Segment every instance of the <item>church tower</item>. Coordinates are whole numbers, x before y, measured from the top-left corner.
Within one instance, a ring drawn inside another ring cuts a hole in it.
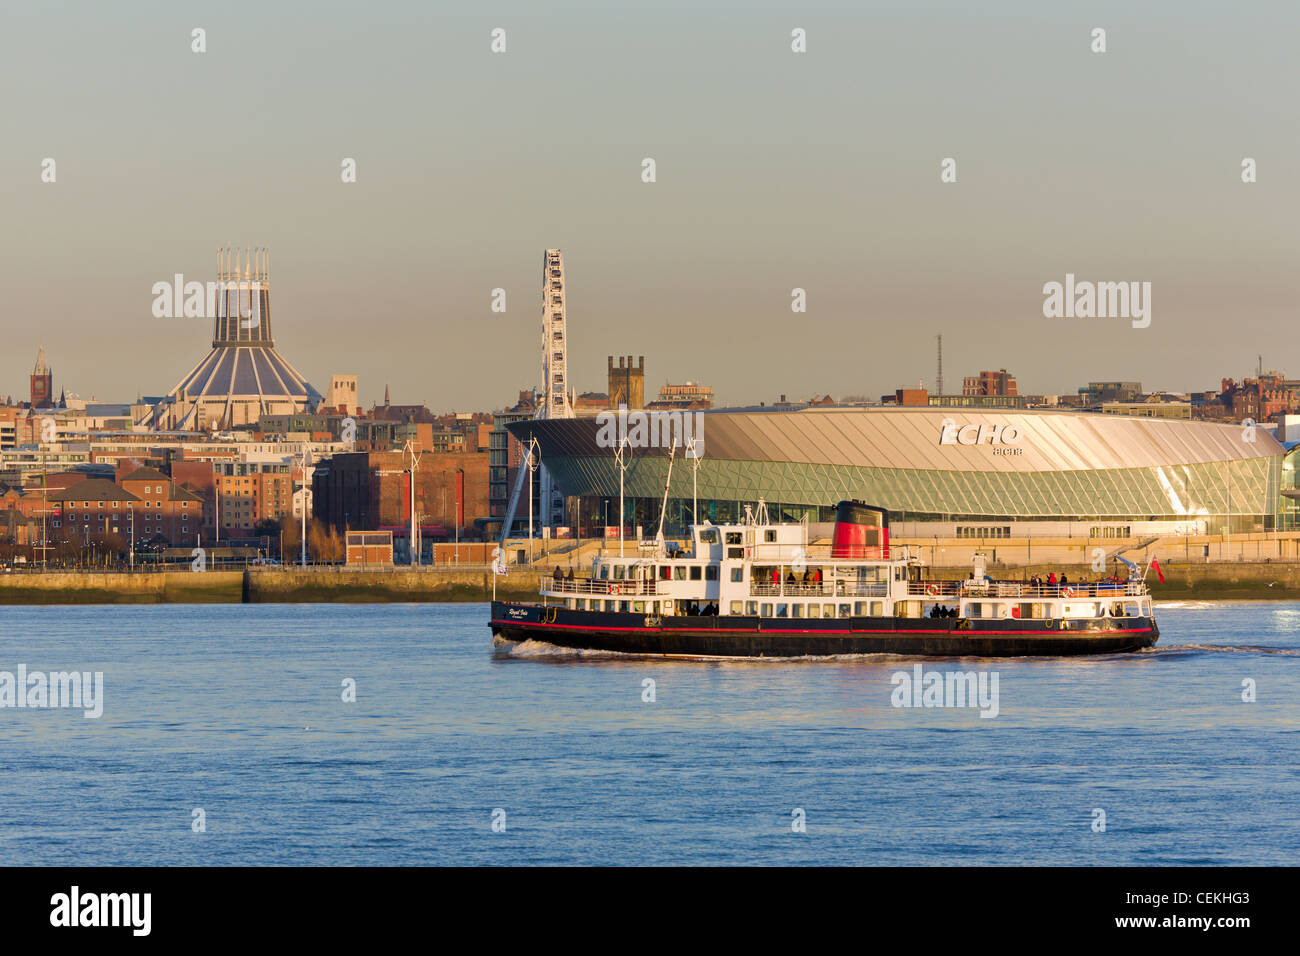
[[[30,400],[32,408],[44,408],[51,407],[53,403],[52,392],[52,372],[48,366],[43,345],[39,349],[37,360],[30,379]]]

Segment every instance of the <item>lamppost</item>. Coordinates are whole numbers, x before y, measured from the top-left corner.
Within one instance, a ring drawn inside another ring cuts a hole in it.
[[[456,489],[455,536],[455,545],[456,563],[458,563],[459,557],[459,530],[463,520],[463,508],[464,468],[457,468],[458,480]]]
[[[302,462],[300,472],[302,483],[302,493],[300,501],[301,509],[301,554],[300,559],[302,567],[305,569],[307,565],[307,495],[306,470],[309,451],[308,445],[304,442],[302,447],[301,456]]]
[[[530,437],[526,454],[525,464],[528,469],[528,477],[529,481],[528,490],[529,512],[528,532],[529,540],[529,563],[532,564],[534,560],[534,551],[533,536],[534,532],[533,515],[533,475],[537,468],[539,463],[535,450],[538,443],[534,437]]]

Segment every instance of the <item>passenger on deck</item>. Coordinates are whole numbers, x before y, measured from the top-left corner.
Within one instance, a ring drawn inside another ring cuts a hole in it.
[[[786,584],[790,585],[794,585],[796,581],[793,571],[791,570],[787,575],[786,580]]]
[[[555,583],[558,585],[563,579],[563,573],[561,568],[557,565],[554,570],[553,578]]]
[[[1054,571],[1049,573],[1047,581],[1048,586],[1056,586],[1058,582],[1057,577]]]
[[[574,581],[574,572],[572,566],[567,570],[566,580],[570,581]]]

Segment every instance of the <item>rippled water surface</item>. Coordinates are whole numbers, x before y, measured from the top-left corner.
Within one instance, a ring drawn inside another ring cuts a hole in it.
[[[492,645],[484,605],[280,605],[0,608],[0,671],[103,671],[104,716],[86,720],[78,710],[0,708],[0,863],[95,864],[805,863],[822,864],[1300,864],[1300,603],[1160,605],[1161,642],[1151,651],[1107,658],[925,661],[925,670],[996,670],[1000,713],[988,720],[972,709],[894,708],[891,675],[914,664],[900,657],[746,662],[662,661],[567,653],[542,645]],[[796,807],[804,811],[806,833],[791,830]],[[356,681],[356,703],[341,700],[348,678]],[[1105,833],[1093,830],[1094,810],[1105,810]],[[195,809],[203,810],[207,832],[192,830]],[[1247,679],[1254,681],[1257,701],[1241,700]],[[497,809],[504,811],[504,833],[491,827]]]

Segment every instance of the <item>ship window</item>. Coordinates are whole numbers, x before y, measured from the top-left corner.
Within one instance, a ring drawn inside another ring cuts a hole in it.
[[[741,567],[731,568],[731,582],[739,583],[743,581],[743,568]]]
[[[776,617],[782,618],[788,617],[788,605],[784,603],[778,603],[776,606]]]
[[[696,565],[690,567],[690,580],[697,581],[701,579],[701,574],[702,570],[700,566]]]
[[[587,604],[587,600],[584,598],[578,598],[576,604],[576,610],[586,610]]]
[[[726,532],[726,544],[731,545],[738,545],[742,544],[742,536],[740,532]]]
[[[743,547],[734,547],[728,548],[727,555],[728,559],[743,559],[744,555],[744,551]]]
[[[699,541],[703,544],[715,544],[718,542],[718,538],[716,529],[708,529],[700,531],[699,535]]]
[[[664,565],[659,567],[659,575],[661,580],[670,580],[670,565]]]
[[[718,568],[714,565],[705,566],[704,573],[704,577],[706,581],[714,581],[718,580]]]
[[[753,616],[758,613],[758,609],[757,602],[749,601],[745,603],[745,615]]]
[[[776,540],[776,532],[773,528],[772,530],[766,530],[764,534],[764,539],[766,543],[774,543]]]
[[[629,601],[619,601],[618,604],[618,611],[626,613],[629,608]]]
[[[674,579],[679,580],[685,580],[687,577],[687,571],[685,566],[681,565],[677,565],[674,569]]]
[[[794,618],[803,618],[803,605],[796,603],[791,605],[791,616]]]
[[[624,565],[615,565],[613,569],[614,571],[613,576],[614,580],[623,580],[625,577],[625,573],[626,569]]]
[[[843,619],[849,618],[851,616],[850,612],[851,608],[849,604],[839,604],[839,617]]]
[[[1019,605],[1019,617],[1022,619],[1029,619],[1037,616],[1034,612],[1035,605],[1030,603],[1023,603]]]
[[[868,602],[863,602],[859,601],[854,603],[854,614],[857,616],[866,616],[868,613]]]
[[[730,604],[730,614],[740,616],[743,612],[743,605],[741,601],[732,601]]]
[[[609,573],[609,567],[606,565],[601,565],[600,567],[599,578],[602,580],[607,580]]]
[[[635,613],[645,613],[645,601],[638,601],[634,602],[633,609]]]
[[[878,617],[883,616],[883,602],[876,601],[871,603],[871,615]]]
[[[772,617],[772,603],[762,603],[760,613],[764,617]]]

